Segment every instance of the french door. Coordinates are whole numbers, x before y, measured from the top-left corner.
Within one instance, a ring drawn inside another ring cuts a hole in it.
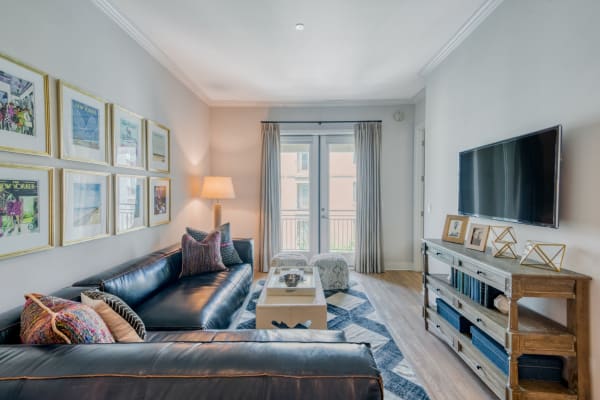
[[[283,251],[302,252],[309,258],[316,253],[334,252],[344,254],[353,264],[356,224],[356,171],[353,135],[310,135],[308,136],[282,136],[281,150],[281,246]]]

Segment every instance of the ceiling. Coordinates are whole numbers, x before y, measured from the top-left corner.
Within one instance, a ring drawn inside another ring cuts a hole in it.
[[[490,0],[251,0],[93,0],[110,8],[113,18],[193,90],[210,104],[289,104],[404,101],[414,96],[425,86],[421,72],[431,61],[435,61],[456,42],[457,35],[469,35],[468,26],[481,19],[482,10],[489,6]],[[305,25],[304,31],[296,31],[297,22]]]

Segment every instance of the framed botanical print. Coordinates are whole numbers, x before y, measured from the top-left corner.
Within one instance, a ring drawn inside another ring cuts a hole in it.
[[[465,246],[467,248],[480,251],[485,252],[489,233],[490,227],[489,225],[472,224],[469,229]]]
[[[155,172],[169,173],[170,169],[170,130],[166,127],[156,122],[149,120],[145,120],[146,125],[147,145],[147,150],[148,170]]]
[[[142,117],[117,105],[112,104],[112,127],[113,149],[113,166],[137,169],[145,169],[145,155],[146,151],[143,121]]]
[[[119,234],[145,228],[147,224],[147,178],[143,176],[123,175],[117,174],[115,177],[115,233]]]
[[[46,167],[6,164],[0,164],[0,259],[26,254],[37,251],[53,248],[53,168]]]
[[[0,54],[0,150],[21,153],[50,156],[51,152],[48,94],[48,75],[7,56]]]
[[[171,198],[170,183],[170,178],[149,177],[149,225],[154,226],[169,223],[170,221]]]
[[[60,158],[70,160],[101,164],[109,164],[109,145],[107,119],[107,105],[105,101],[78,88],[58,80],[57,85],[59,104],[58,103],[59,118]]]
[[[469,220],[469,217],[465,216],[453,215],[447,215],[443,233],[442,236],[442,240],[459,244],[464,244]]]
[[[109,173],[63,169],[62,174],[62,245],[64,246],[109,236],[109,212],[111,179]]]

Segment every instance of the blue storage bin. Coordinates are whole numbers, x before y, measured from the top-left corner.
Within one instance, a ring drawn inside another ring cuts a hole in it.
[[[522,355],[518,360],[519,365],[518,369],[519,373],[519,379],[528,380],[538,380],[558,382],[562,382],[562,376],[563,362],[562,358],[556,356],[534,355]],[[508,354],[502,345],[501,345],[475,326],[471,326],[472,343],[477,348],[495,365],[506,374],[508,374],[509,366]]]
[[[468,333],[471,323],[467,319],[462,316],[449,305],[440,298],[436,298],[437,312],[440,316],[450,323],[454,328],[458,330],[462,333]]]

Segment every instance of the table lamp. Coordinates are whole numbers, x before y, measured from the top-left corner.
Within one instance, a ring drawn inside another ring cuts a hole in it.
[[[206,176],[204,179],[201,195],[202,198],[212,199],[216,201],[213,206],[213,217],[214,227],[216,228],[221,225],[221,221],[222,209],[219,201],[225,199],[235,199],[235,193],[231,177],[213,176]]]

